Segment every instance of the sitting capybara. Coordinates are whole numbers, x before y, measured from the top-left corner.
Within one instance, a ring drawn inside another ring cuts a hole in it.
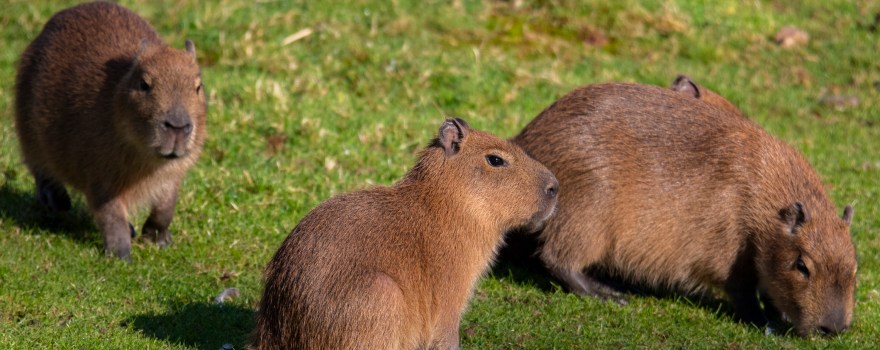
[[[179,186],[187,170],[197,159],[205,139],[205,97],[192,42],[186,41],[186,51],[172,49],[165,44],[147,22],[132,11],[111,3],[97,2],[79,5],[62,11],[52,17],[21,57],[16,84],[16,127],[25,163],[35,179],[39,201],[53,211],[65,211],[71,206],[65,184],[84,193],[95,220],[103,235],[106,252],[129,260],[132,231],[128,214],[140,206],[150,206],[151,212],[142,230],[145,237],[163,246],[172,243],[168,227],[173,217]]]
[[[439,135],[422,153],[416,165],[401,181],[390,187],[379,187],[336,196],[319,205],[303,218],[284,241],[266,269],[264,293],[259,307],[252,347],[259,349],[457,349],[460,318],[477,280],[493,258],[505,232],[515,228],[538,229],[555,209],[557,182],[553,174],[510,142],[468,127],[462,119],[447,119],[440,128]]]
[[[539,257],[564,286],[577,293],[609,297],[612,290],[584,273],[586,269],[606,271],[632,282],[693,293],[718,286],[730,296],[737,318],[760,326],[768,322],[759,304],[758,291],[764,297],[766,312],[780,311],[799,335],[840,333],[851,325],[857,266],[849,228],[854,213],[848,205],[839,218],[816,173],[799,153],[746,118],[705,103],[693,103],[692,97],[671,90],[642,85],[610,83],[580,87],[541,112],[513,141],[558,176],[560,187],[559,209],[540,234]]]
[[[672,90],[683,93],[687,95],[728,111],[732,112],[743,117],[741,110],[734,105],[728,100],[713,91],[698,84],[686,75],[678,75],[674,81],[671,87]]]

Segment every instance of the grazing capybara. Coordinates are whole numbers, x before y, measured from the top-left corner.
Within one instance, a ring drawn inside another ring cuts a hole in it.
[[[67,211],[71,205],[65,184],[84,193],[91,211],[103,235],[106,253],[130,260],[131,239],[134,230],[129,221],[129,212],[148,205],[152,211],[142,228],[143,236],[162,246],[172,243],[168,227],[172,219],[182,178],[198,157],[206,137],[205,124],[206,103],[194,46],[189,40],[185,51],[173,49],[166,45],[148,23],[132,11],[111,3],[95,2],[78,5],[55,14],[21,56],[16,83],[16,128],[25,163],[34,177],[40,202],[52,211]]]
[[[744,116],[740,109],[734,105],[728,100],[713,91],[698,84],[686,75],[678,75],[674,81],[671,87],[672,90],[683,93],[687,95],[728,111],[733,112],[738,115]]]
[[[559,209],[540,234],[539,257],[557,279],[574,292],[602,297],[614,295],[607,286],[583,273],[588,269],[608,272],[629,281],[662,289],[696,292],[716,287],[726,291],[740,320],[763,326],[768,322],[759,304],[758,292],[763,296],[767,313],[779,311],[792,323],[797,334],[836,334],[848,328],[852,319],[857,266],[849,228],[854,213],[848,205],[839,218],[817,174],[802,155],[749,120],[705,103],[694,103],[692,97],[664,88],[631,84],[609,83],[584,86],[559,99],[535,118],[513,141],[554,173],[560,181]]]
[[[259,349],[457,349],[460,318],[477,280],[492,260],[505,232],[517,228],[536,230],[554,211],[558,184],[553,174],[510,142],[471,128],[461,119],[447,119],[440,128],[439,135],[421,154],[416,165],[402,180],[390,187],[378,187],[336,196],[319,205],[304,217],[284,241],[266,269],[264,293],[258,311],[252,347]]]

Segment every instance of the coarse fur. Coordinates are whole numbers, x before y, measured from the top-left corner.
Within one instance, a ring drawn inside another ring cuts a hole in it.
[[[535,231],[551,215],[555,207],[557,182],[552,173],[510,142],[470,128],[461,119],[449,119],[440,127],[440,135],[420,156],[416,166],[401,180],[390,187],[377,187],[332,197],[308,213],[290,233],[268,265],[265,274],[265,288],[259,309],[251,347],[259,349],[457,349],[460,318],[477,280],[486,271],[506,231],[522,227]]]
[[[841,219],[823,188],[821,180],[802,155],[749,120],[728,109],[694,101],[691,96],[664,88],[632,84],[610,83],[584,86],[558,100],[535,118],[513,141],[550,169],[561,181],[558,211],[541,233],[539,256],[554,276],[572,291],[603,297],[613,296],[607,287],[584,273],[585,269],[598,267],[631,281],[693,293],[716,287],[727,291],[739,319],[761,326],[768,322],[764,315],[779,311],[792,323],[797,334],[804,336],[815,333],[836,334],[848,328],[852,322],[857,265],[849,229],[853,210],[847,206]],[[765,310],[760,309],[758,291],[765,302]]]
[[[198,157],[206,137],[205,122],[205,98],[193,43],[187,40],[186,51],[169,48],[148,23],[132,11],[112,3],[94,2],[75,6],[55,14],[21,56],[16,83],[16,128],[25,164],[34,176],[40,202],[52,211],[64,211],[71,207],[65,184],[83,192],[97,224],[102,232],[107,253],[129,260],[133,229],[129,222],[129,214],[140,207],[148,205],[152,212],[142,228],[143,236],[163,246],[172,243],[168,227],[172,219],[181,180]]]

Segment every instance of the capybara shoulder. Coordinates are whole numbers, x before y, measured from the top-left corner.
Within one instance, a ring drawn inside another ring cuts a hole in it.
[[[778,311],[792,322],[798,335],[815,333],[836,334],[851,326],[856,264],[849,228],[853,213],[849,206],[840,217],[820,179],[802,155],[732,109],[694,102],[693,96],[653,86],[609,83],[584,86],[559,99],[530,122],[513,140],[556,175],[560,183],[559,210],[542,231],[539,256],[556,278],[572,291],[603,297],[615,295],[603,284],[583,273],[588,268],[601,268],[634,282],[689,292],[715,288],[726,290],[740,319],[760,325],[766,324],[765,315]],[[763,311],[757,296],[759,292],[765,306]]]
[[[104,1],[77,5],[55,14],[21,56],[16,83],[16,127],[25,163],[35,178],[39,200],[51,210],[66,210],[70,206],[65,184],[83,192],[103,234],[107,252],[125,258],[129,256],[131,230],[128,221],[129,211],[143,205],[151,207],[151,215],[143,229],[144,236],[161,244],[171,243],[167,228],[171,220],[181,179],[198,157],[206,137],[205,122],[206,107],[200,69],[196,61],[194,45],[188,40],[183,51],[167,46],[149,24],[135,13],[121,6]]]
[[[402,180],[389,187],[377,187],[336,196],[320,204],[302,219],[284,241],[268,265],[265,274],[265,288],[259,308],[252,346],[258,349],[296,348],[301,349],[375,349],[458,348],[459,321],[476,281],[492,260],[504,233],[515,228],[538,229],[555,209],[557,181],[548,170],[510,142],[471,128],[461,119],[449,119],[441,126],[438,137],[421,154],[417,163]]]

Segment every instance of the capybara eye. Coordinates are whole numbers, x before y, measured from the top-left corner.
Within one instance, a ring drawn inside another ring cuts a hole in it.
[[[202,85],[203,84],[199,83],[196,88],[196,92],[197,94],[201,92],[202,86]]]
[[[147,92],[149,92],[151,88],[151,86],[142,78],[140,82],[139,87],[140,91]]]
[[[808,269],[805,264],[801,258],[798,258],[796,262],[796,267],[805,277],[809,277],[810,273]]]
[[[487,154],[486,159],[489,164],[494,167],[499,167],[507,165],[506,161],[500,157],[495,155],[488,155]]]

